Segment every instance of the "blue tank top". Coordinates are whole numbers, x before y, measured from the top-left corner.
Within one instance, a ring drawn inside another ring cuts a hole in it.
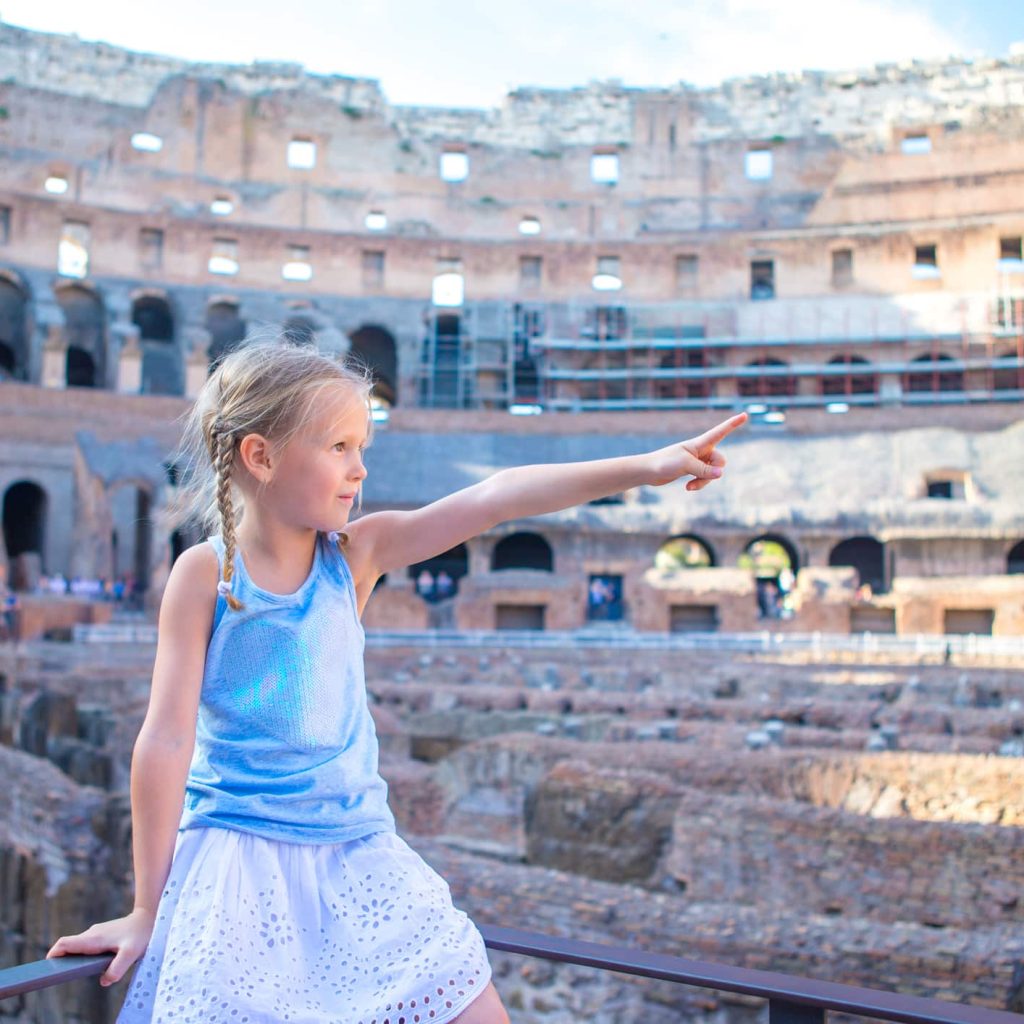
[[[208,647],[197,722],[196,743],[188,775],[179,832],[192,827],[223,827],[290,842],[333,844],[381,831],[395,831],[395,820],[387,804],[387,784],[378,773],[378,742],[367,700],[363,667],[365,636],[358,615],[354,581],[339,548],[318,533],[311,573],[297,591],[286,596],[268,592],[253,584],[237,551],[234,559],[233,594],[246,606],[240,611],[229,611],[224,597],[218,595],[212,633]],[[224,548],[221,536],[208,538],[223,566]]]

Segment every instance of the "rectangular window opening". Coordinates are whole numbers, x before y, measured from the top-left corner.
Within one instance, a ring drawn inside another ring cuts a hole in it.
[[[747,152],[745,156],[745,173],[747,178],[751,180],[770,180],[773,175],[773,152],[768,149],[755,149]]]
[[[363,250],[361,259],[363,287],[378,288],[384,285],[385,263],[385,252],[380,250]]]
[[[545,605],[526,605],[499,604],[495,605],[495,630],[545,630]]]
[[[905,136],[901,141],[901,150],[904,155],[921,155],[930,153],[932,149],[931,139],[927,134],[921,133],[913,133]]]
[[[88,223],[73,221],[64,221],[58,251],[58,275],[82,279],[88,276],[89,261],[90,227]]]
[[[542,278],[542,256],[521,256],[519,261],[520,277],[520,285],[526,288],[535,288],[540,286]]]
[[[11,235],[12,209],[10,206],[0,206],[0,245],[5,245],[9,243]]]
[[[214,238],[212,245],[211,253],[208,264],[208,269],[210,273],[222,275],[236,275],[239,269],[238,258],[238,240],[225,238]]]
[[[597,258],[596,272],[592,280],[592,286],[595,290],[604,291],[612,291],[621,289],[622,285],[620,257],[616,256],[601,256]]]
[[[691,254],[676,255],[675,264],[675,281],[677,293],[685,295],[694,295],[697,291],[699,272],[699,256]]]
[[[853,280],[853,249],[840,249],[832,252],[832,284],[836,287],[841,287],[851,284]]]
[[[469,172],[469,158],[466,152],[458,150],[450,150],[442,153],[440,160],[440,176],[444,181],[457,182],[467,179]]]
[[[918,279],[936,278],[941,276],[937,261],[937,246],[933,244],[915,246],[915,257],[912,272],[913,276]]]
[[[160,269],[163,264],[164,234],[163,229],[144,228],[139,231],[139,246],[140,262],[145,269]]]
[[[756,260],[751,262],[751,300],[768,300],[775,299],[774,260]]]
[[[292,245],[288,246],[288,259],[282,268],[282,276],[285,280],[296,281],[308,281],[312,279],[313,271],[310,259],[310,250],[309,246]]]
[[[290,168],[299,169],[312,169],[316,166],[317,150],[316,143],[312,140],[301,138],[295,138],[288,143],[287,152],[287,163]]]
[[[595,183],[608,184],[616,184],[619,178],[619,156],[614,153],[599,153],[591,155],[591,178]]]
[[[1022,236],[1017,236],[1000,238],[1000,256],[998,264],[999,271],[1005,273],[1024,273],[1024,251],[1022,251]]]

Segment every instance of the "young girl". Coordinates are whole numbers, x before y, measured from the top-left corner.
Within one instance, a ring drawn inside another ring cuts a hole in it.
[[[46,956],[116,952],[99,983],[113,985],[140,956],[117,1023],[360,1024],[500,1024],[509,1020],[493,984],[484,941],[471,920],[452,903],[449,887],[397,834],[378,767],[378,746],[364,686],[362,612],[380,576],[428,559],[504,521],[546,513],[645,484],[662,485],[688,474],[687,490],[698,490],[722,475],[725,459],[714,446],[747,418],[734,416],[696,438],[636,456],[510,468],[415,511],[382,511],[349,521],[366,475],[362,453],[371,439],[370,378],[312,349],[258,342],[229,354],[209,378],[190,414],[184,437],[195,495],[193,506],[219,534],[183,552],[172,568],[163,594],[149,708],[134,748],[131,775],[135,902],[130,914],[57,940]]]

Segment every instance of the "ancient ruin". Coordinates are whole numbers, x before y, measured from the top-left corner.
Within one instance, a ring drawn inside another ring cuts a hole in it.
[[[494,111],[392,106],[374,80],[310,74],[295,64],[196,64],[0,23],[0,565],[18,599],[13,641],[0,646],[0,907],[2,965],[39,959],[54,936],[115,912],[131,895],[128,763],[148,699],[156,610],[172,561],[202,533],[173,519],[183,480],[174,458],[182,417],[215,362],[254,331],[370,365],[378,383],[363,510],[418,507],[508,466],[622,455],[694,435],[734,411],[749,410],[751,423],[728,442],[729,479],[698,493],[646,486],[559,513],[509,523],[380,583],[366,610],[368,689],[400,830],[450,882],[457,902],[485,922],[1022,1011],[1024,822],[1024,510],[1024,56],[734,79],[714,88],[638,89],[603,81],[569,90],[517,89]],[[700,1020],[742,1024],[764,1015],[756,1001],[495,954],[496,982],[516,1022]],[[123,992],[77,982],[0,1004],[0,1021],[111,1021]],[[728,649],[735,637],[763,637],[762,648]]]

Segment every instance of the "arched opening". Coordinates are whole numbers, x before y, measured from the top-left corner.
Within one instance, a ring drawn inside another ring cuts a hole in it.
[[[409,577],[414,581],[417,592],[428,602],[437,602],[452,596],[458,592],[459,580],[468,574],[468,552],[464,543],[423,562],[410,566],[407,571]]]
[[[958,369],[943,369],[943,364],[954,362],[952,357],[946,354],[925,354],[915,358],[911,361],[916,364],[928,363],[933,365],[926,370],[914,371],[905,374],[905,390],[911,392],[957,392],[963,390],[963,371]]]
[[[97,294],[92,290],[78,286],[57,288],[57,299],[64,317],[67,346],[66,373],[66,384],[70,386],[99,388],[103,386],[106,369],[106,351],[105,310]]]
[[[1010,550],[1007,556],[1007,574],[1024,574],[1024,541],[1020,541]]]
[[[158,296],[143,296],[134,302],[132,308],[132,321],[139,328],[142,353],[142,392],[149,394],[180,394],[183,390],[179,352],[174,344],[174,324],[170,306],[166,299]]]
[[[314,323],[306,316],[292,316],[285,321],[282,326],[282,336],[284,341],[295,346],[316,346],[316,329]]]
[[[743,376],[738,379],[738,392],[741,397],[769,397],[792,396],[796,394],[797,385],[795,376],[772,373],[763,375]],[[745,365],[749,368],[775,368],[788,366],[788,362],[770,357],[764,357],[750,361]]]
[[[798,557],[794,546],[784,537],[774,534],[767,534],[754,539],[746,547],[738,560],[738,566],[752,571],[755,577],[758,617],[764,619],[790,618],[793,614],[792,594],[799,565]]]
[[[869,359],[855,355],[839,355],[829,360],[828,365],[845,365],[848,371],[842,375],[822,377],[820,382],[822,395],[874,394],[877,390],[877,378],[875,374],[864,372],[863,368],[870,366]]]
[[[5,377],[28,381],[28,350],[26,332],[26,298],[23,290],[10,280],[0,276],[0,378]]]
[[[66,355],[65,378],[67,386],[76,387],[94,388],[98,386],[95,363],[91,354],[80,347],[74,346],[69,346]]]
[[[507,569],[537,569],[553,573],[553,553],[550,545],[542,535],[530,532],[517,532],[501,539],[494,547],[491,560],[491,571],[497,571]]]
[[[151,513],[151,497],[149,491],[131,482],[116,483],[110,494],[110,505],[112,521],[111,548],[111,562],[108,572],[111,580],[124,583],[124,592],[129,602],[140,605],[149,586],[153,532]]]
[[[397,405],[397,365],[396,346],[394,338],[388,331],[376,326],[363,326],[351,335],[351,343],[348,358],[372,370],[374,378],[372,396],[378,406],[391,407]]]
[[[994,359],[993,390],[1024,390],[1024,365],[1016,366],[999,365],[1002,363],[1019,358],[1024,358],[1024,349],[1019,351],[1012,347],[1008,347],[998,353]]]
[[[695,535],[682,535],[671,538],[661,545],[655,555],[654,562],[656,568],[665,572],[697,568],[709,568],[717,564],[714,552],[710,544]]]
[[[34,588],[39,575],[43,571],[47,510],[47,497],[45,491],[36,483],[24,480],[13,483],[4,493],[2,509],[2,524],[4,541],[9,561],[9,585],[16,590],[26,590]]]
[[[874,538],[867,536],[859,536],[844,540],[835,546],[829,554],[829,566],[853,566],[858,572],[860,585],[869,587],[871,593],[881,593],[885,591],[885,554],[884,545]]]
[[[208,353],[209,369],[211,372],[225,355],[236,348],[246,336],[246,324],[240,317],[238,304],[230,301],[217,301],[209,305],[206,312],[205,326],[211,337]]]
[[[134,302],[132,308],[132,322],[140,329],[140,335],[143,340],[172,342],[174,334],[173,317],[167,300],[157,296],[144,296]]]

